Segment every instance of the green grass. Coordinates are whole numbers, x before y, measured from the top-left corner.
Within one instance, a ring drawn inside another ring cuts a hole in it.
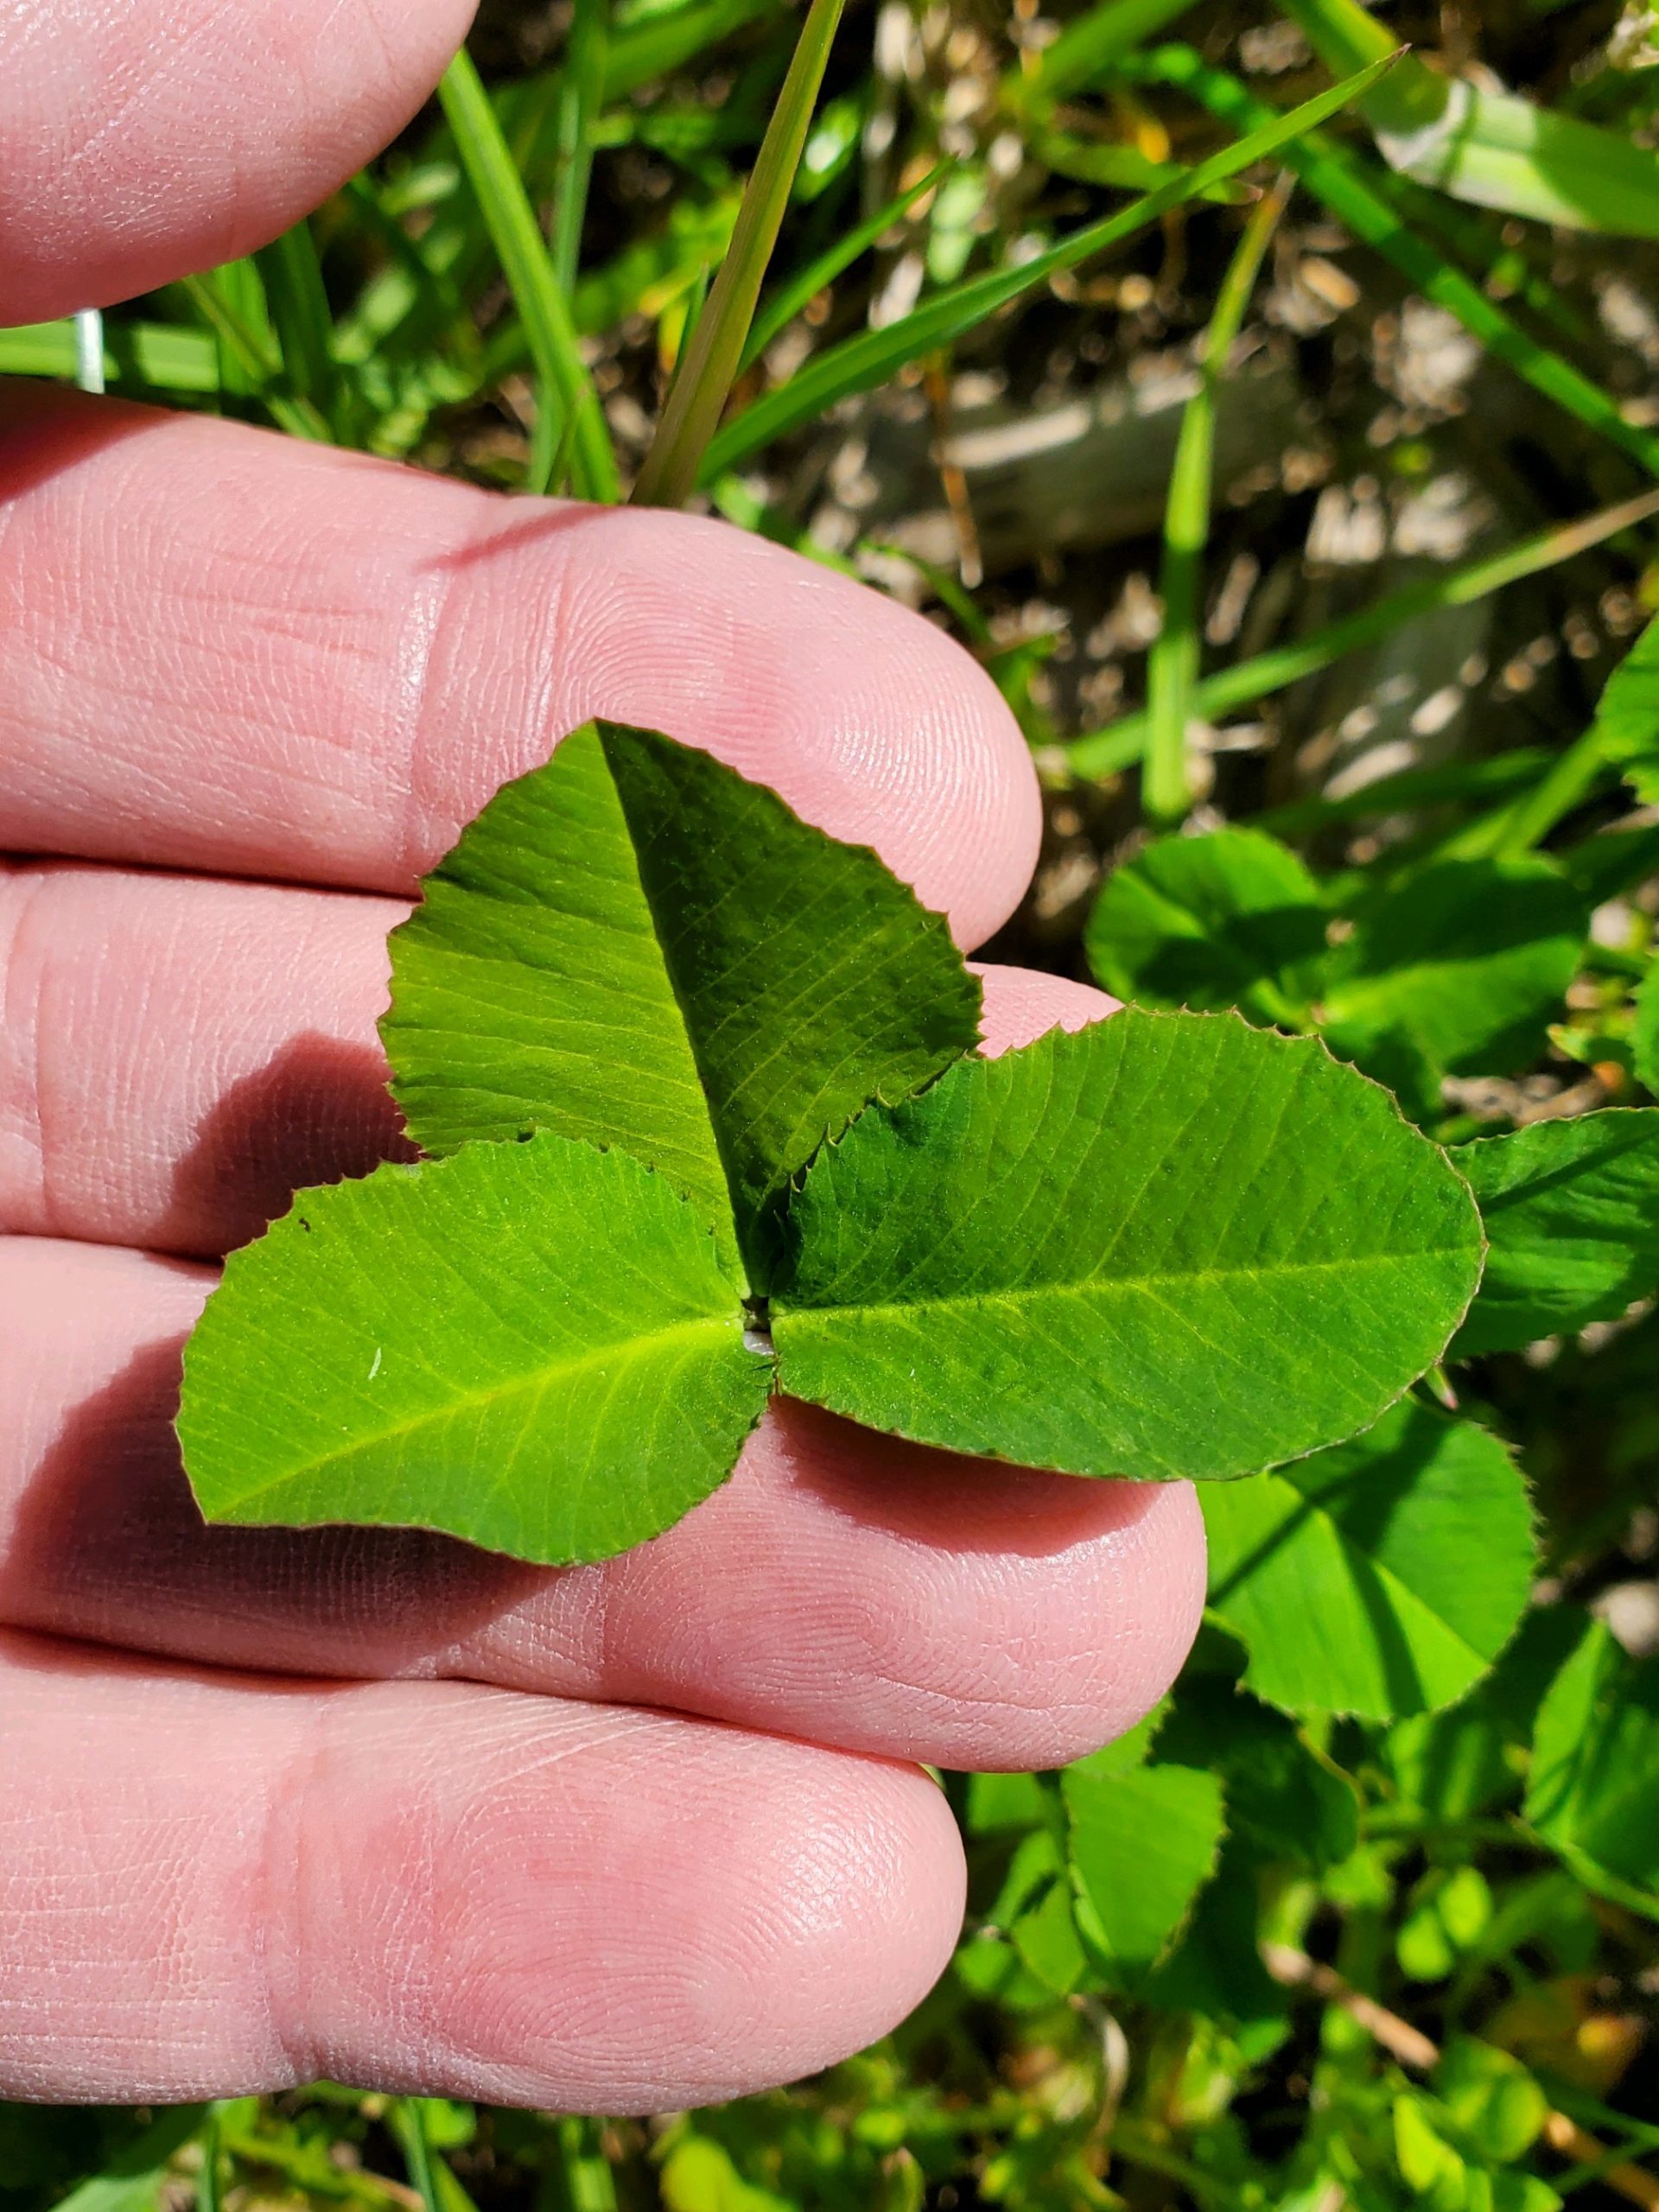
[[[1441,1138],[1499,1133],[1537,1106],[1646,1103],[1637,1043],[1659,906],[1659,836],[1583,734],[1602,680],[1658,595],[1659,447],[1643,340],[1610,334],[1605,308],[1619,286],[1659,299],[1643,147],[1659,74],[1586,6],[1460,10],[1465,51],[1535,109],[1620,138],[1583,228],[1548,229],[1588,141],[1541,125],[1520,157],[1484,139],[1446,193],[1389,168],[1377,100],[1421,78],[1336,79],[1398,38],[1433,54],[1441,21],[1421,6],[1357,22],[1339,0],[1296,0],[1323,63],[1266,7],[1134,0],[1056,7],[1058,35],[957,0],[903,26],[834,0],[575,0],[566,41],[531,70],[482,43],[397,147],[258,255],[85,321],[0,333],[0,372],[43,376],[408,460],[511,493],[700,503],[924,606],[1003,687],[1043,772],[1050,834],[1033,899],[997,950],[1075,976],[1088,894],[1162,829],[1245,825],[1286,841],[1314,874],[1338,947],[1414,867],[1536,855],[1606,907],[1543,1042],[1431,1103]],[[405,2212],[937,2212],[1391,2208],[1432,2197],[1424,2140],[1481,2167],[1605,2207],[1619,2191],[1535,2142],[1500,2157],[1345,1993],[1353,1986],[1438,2044],[1478,2038],[1620,2158],[1653,2157],[1654,2071],[1621,2024],[1649,2013],[1654,1891],[1595,1870],[1530,1824],[1524,1791],[1536,1703],[1533,1646],[1608,1586],[1650,1576],[1659,1319],[1638,1311],[1620,1328],[1453,1370],[1464,1412],[1508,1444],[1531,1482],[1543,1567],[1560,1596],[1464,1707],[1363,1724],[1308,1710],[1264,1742],[1305,1794],[1290,1817],[1230,1769],[1235,1832],[1185,1940],[1152,1978],[1115,1975],[1065,1878],[1065,1800],[1052,1777],[945,1778],[971,1861],[969,1924],[942,1986],[891,2039],[813,2082],[652,2126],[398,2100],[331,2087],[167,2114],[0,2110],[0,2212],[404,2207]],[[1159,385],[1198,374],[1151,511],[1109,437],[1064,480],[1033,474],[1055,425],[1116,394],[1135,441],[1156,435]],[[1480,363],[1443,404],[1404,345],[1422,303]],[[1239,1671],[1239,1647],[1207,1630],[1160,1757]],[[1402,542],[1439,486],[1475,518],[1460,537]],[[1332,550],[1322,500],[1377,520],[1369,548]],[[1346,1853],[1310,1840],[1333,1789],[1358,1826]],[[1284,1986],[1262,1967],[1262,1947],[1337,1969]],[[1291,419],[1269,418],[1262,363],[1292,387]],[[979,469],[959,456],[988,436],[1015,456]]]

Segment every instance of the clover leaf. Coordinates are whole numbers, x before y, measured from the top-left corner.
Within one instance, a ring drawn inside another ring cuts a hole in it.
[[[1126,1014],[988,1061],[976,1057],[980,993],[944,928],[874,857],[806,825],[770,791],[660,734],[594,723],[565,739],[549,764],[502,789],[424,886],[424,902],[393,938],[393,1006],[383,1026],[397,1096],[427,1159],[299,1195],[290,1212],[231,1261],[188,1349],[178,1432],[199,1503],[214,1521],[419,1524],[547,1564],[604,1557],[661,1532],[724,1480],[776,1387],[893,1432],[975,1454],[1096,1475],[1233,1477],[1349,1437],[1374,1420],[1440,1355],[1474,1295],[1484,1248],[1472,1198],[1443,1153],[1404,1121],[1387,1093],[1309,1039],[1251,1029],[1236,1015]]]

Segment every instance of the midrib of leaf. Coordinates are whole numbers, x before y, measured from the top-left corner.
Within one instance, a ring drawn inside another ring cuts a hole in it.
[[[743,1317],[736,1309],[729,1318],[702,1317],[616,1339],[538,1368],[533,1373],[477,1391],[461,1394],[440,1408],[423,1412],[363,1436],[336,1450],[308,1457],[268,1482],[239,1493],[233,1502],[239,1506],[287,1487],[292,1482],[342,1465],[427,1429],[443,1427],[467,1412],[500,1406],[519,1397],[540,1395],[557,1383],[569,1383],[587,1370],[622,1361],[632,1364],[677,1341],[742,1334]]]
[[[1423,1258],[1459,1256],[1459,1246],[1438,1243],[1396,1252],[1291,1261],[1270,1266],[1259,1264],[1157,1270],[1128,1275],[1063,1278],[1027,1287],[1010,1286],[986,1291],[922,1294],[912,1299],[794,1306],[785,1296],[773,1300],[775,1310],[786,1315],[906,1315],[924,1307],[932,1312],[1025,1304],[1045,1297],[1081,1296],[1090,1292],[1156,1294],[1160,1288],[1262,1280],[1269,1281],[1286,1276],[1399,1266]]]
[[[712,1094],[706,1049],[730,1013],[706,1033],[700,1033],[691,1017],[691,989],[677,954],[681,938],[673,926],[676,918],[671,891],[661,896],[654,890],[642,861],[643,846],[620,779],[612,776],[617,803],[627,828],[636,881],[651,919],[664,974],[705,1107]],[[741,1205],[744,1186],[729,1147],[725,1119],[709,1111],[708,1120],[715,1154],[725,1182],[730,1203],[740,1290],[745,1297],[751,1294]],[[725,1243],[724,1223],[720,1241]]]

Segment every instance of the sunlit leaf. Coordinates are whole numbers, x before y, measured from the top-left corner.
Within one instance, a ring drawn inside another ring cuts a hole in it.
[[[1627,1656],[1606,1628],[1596,1623],[1556,1677],[1540,1713],[1525,1809],[1529,1821],[1572,1860],[1581,1857],[1625,1881],[1649,1890],[1659,1889],[1659,1663]]]
[[[549,765],[504,787],[424,884],[424,902],[392,938],[393,1004],[382,1029],[411,1134],[430,1153],[541,1127],[628,1150],[690,1195],[730,1250],[735,1230],[753,1275],[762,1271],[760,1215],[789,1176],[873,1096],[898,1102],[975,1045],[981,997],[946,930],[868,849],[841,844],[801,822],[776,796],[699,752],[651,733],[594,723],[563,740]]]
[[[1659,622],[1652,622],[1644,630],[1608,680],[1599,702],[1594,728],[1602,756],[1619,770],[1643,805],[1659,804]]]
[[[1318,992],[1325,950],[1326,909],[1319,886],[1294,852],[1259,830],[1230,827],[1205,836],[1159,839],[1112,873],[1101,893],[1085,931],[1085,945],[1096,980],[1118,996],[1150,1007],[1214,1009],[1237,1007],[1254,1020],[1298,1026]]]
[[[817,1160],[793,1207],[772,1315],[784,1388],[868,1423],[934,1444],[1090,1475],[1232,1477],[1351,1433],[1373,1418],[1438,1356],[1478,1279],[1481,1242],[1472,1203],[1441,1154],[1404,1123],[1387,1095],[1333,1061],[1317,1041],[1251,1030],[1232,1016],[1124,1014],[1073,1035],[1055,1033],[994,1061],[963,1061],[919,1097],[893,1111],[872,1110]]]
[[[1214,1869],[1225,1824],[1222,1783],[1214,1774],[1177,1764],[1150,1765],[1113,1745],[1065,1769],[1060,1783],[1067,1816],[1071,1866],[1079,1896],[1077,1926],[1085,1945],[1113,1984],[1131,1986],[1149,1971],[1180,1927],[1200,1887]]]
[[[1481,1289],[1452,1349],[1453,1357],[1518,1348],[1543,1336],[1581,1329],[1592,1321],[1617,1317],[1635,1299],[1659,1287],[1659,1109],[1625,1109],[1544,1122],[1508,1135],[1459,1147],[1452,1157],[1474,1191],[1491,1247]]]
[[[1529,1508],[1522,1481],[1504,1447],[1485,1430],[1409,1402],[1395,1408],[1363,1435],[1246,1484],[1205,1491],[1211,1610],[1249,1648],[1246,1686],[1290,1712],[1341,1712],[1381,1719],[1430,1710],[1453,1701],[1484,1672],[1514,1630],[1528,1597],[1535,1562]]]
[[[1659,156],[1625,136],[1504,91],[1436,72],[1414,55],[1406,55],[1361,105],[1385,158],[1394,168],[1460,200],[1539,221],[1631,237],[1659,238]],[[1329,68],[1344,74],[1390,53],[1397,41],[1357,0],[1284,0]]]
[[[1654,964],[1638,991],[1636,1002],[1636,1019],[1631,1039],[1637,1074],[1649,1092],[1659,1097],[1659,963]]]
[[[607,1555],[659,1533],[725,1478],[770,1389],[771,1363],[745,1345],[743,1306],[717,1259],[712,1230],[668,1180],[629,1157],[544,1133],[522,1144],[471,1144],[445,1160],[381,1167],[365,1179],[306,1192],[261,1240],[233,1255],[188,1348],[179,1429],[196,1496],[210,1520],[256,1523],[385,1523],[442,1529],[475,1543],[550,1564]]]
[[[1441,1073],[1510,1073],[1528,1065],[1541,1049],[1576,969],[1589,918],[1581,897],[1552,862],[1532,859],[1446,861],[1408,874],[1363,904],[1357,912],[1351,936],[1337,950],[1321,1011],[1336,1049],[1389,1079],[1386,1056],[1390,1048],[1410,1052]]]

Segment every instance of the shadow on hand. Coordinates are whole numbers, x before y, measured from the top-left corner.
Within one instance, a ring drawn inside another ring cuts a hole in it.
[[[287,1211],[296,1189],[365,1176],[383,1161],[418,1159],[386,1088],[388,1067],[378,1048],[310,1031],[293,1038],[262,1068],[232,1084],[200,1122],[188,1152],[175,1170],[169,1205],[159,1241],[172,1251],[214,1255],[250,1242]]]
[[[172,1425],[178,1396],[181,1347],[177,1341],[147,1345],[122,1372],[75,1409],[35,1471],[16,1513],[10,1541],[0,1560],[0,1618],[12,1625],[220,1664],[315,1675],[417,1675],[443,1672],[443,1654],[523,1599],[543,1573],[429,1532],[341,1527],[301,1530],[207,1527],[188,1489]]]

